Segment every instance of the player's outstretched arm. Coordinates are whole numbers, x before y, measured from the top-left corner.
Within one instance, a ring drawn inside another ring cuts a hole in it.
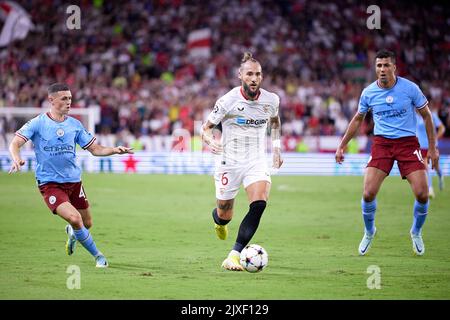
[[[431,159],[432,169],[438,166],[439,158],[439,152],[436,146],[436,140],[435,127],[433,121],[432,115],[427,105],[419,110],[419,112],[423,118],[427,134],[429,148],[427,154],[427,159]]]
[[[116,154],[124,154],[128,153],[131,154],[133,153],[132,148],[124,147],[125,146],[111,147],[107,147],[94,143],[92,145],[87,148],[87,149],[92,155],[97,156],[108,156]]]
[[[365,116],[365,114],[357,112],[350,122],[346,131],[336,151],[335,158],[336,162],[340,164],[344,161],[344,153],[348,143],[355,135],[359,129]]]
[[[273,168],[277,168],[276,169],[280,168],[283,163],[283,159],[281,157],[281,122],[279,116],[275,117],[271,117],[270,120],[270,126],[271,132],[270,130],[272,144],[273,154]]]
[[[21,166],[25,165],[25,161],[21,159],[20,153],[20,149],[26,142],[25,140],[15,135],[12,141],[9,146],[9,151],[11,156],[12,164],[10,169],[8,173],[10,174],[21,170]]]
[[[437,128],[436,139],[437,140],[441,139],[444,135],[446,130],[445,126],[441,123]]]
[[[206,122],[206,123],[202,125],[201,130],[201,135],[202,139],[211,149],[212,153],[217,154],[221,154],[223,150],[223,147],[221,143],[216,140],[215,139],[213,135],[212,130],[215,126],[215,124],[214,124],[209,121]]]

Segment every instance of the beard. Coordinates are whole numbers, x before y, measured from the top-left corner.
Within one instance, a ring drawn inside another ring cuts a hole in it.
[[[252,99],[256,97],[259,91],[259,87],[260,88],[258,85],[255,91],[252,91],[250,88],[250,86],[243,82],[243,88],[245,93],[248,97],[252,98]]]

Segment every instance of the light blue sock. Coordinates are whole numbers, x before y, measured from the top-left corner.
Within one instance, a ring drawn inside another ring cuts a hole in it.
[[[433,187],[432,182],[432,176],[430,171],[427,172],[428,178],[428,187],[431,188]]]
[[[436,170],[438,176],[441,177],[442,175],[442,168],[441,170],[440,166],[438,170]]]
[[[82,228],[78,230],[74,229],[74,234],[77,240],[95,257],[99,254],[99,252],[91,235],[89,231],[83,226]]]
[[[429,200],[425,203],[421,203],[416,200],[415,201],[414,205],[413,218],[413,224],[411,230],[412,233],[418,235],[416,234],[420,234],[423,225],[427,216],[428,210]]]
[[[361,201],[362,213],[365,225],[366,232],[371,235],[375,232],[375,226],[374,228],[375,222],[374,223],[375,218],[376,208],[377,204],[376,199],[370,202],[366,202],[363,198]]]

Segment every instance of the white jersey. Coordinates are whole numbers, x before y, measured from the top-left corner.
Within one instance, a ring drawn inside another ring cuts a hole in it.
[[[278,112],[280,99],[276,94],[260,88],[260,93],[254,101],[246,99],[241,87],[235,87],[226,94],[217,100],[213,110],[208,117],[209,122],[217,125],[222,121],[222,136],[221,140],[224,150],[220,160],[222,165],[231,166],[237,166],[257,160],[262,161],[266,161],[267,129],[270,117],[278,117]]]

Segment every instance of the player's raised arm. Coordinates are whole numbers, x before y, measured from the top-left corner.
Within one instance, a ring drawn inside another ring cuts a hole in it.
[[[426,106],[418,110],[423,118],[427,134],[428,142],[428,146],[427,158],[431,160],[432,165],[432,169],[438,166],[439,156],[439,152],[436,146],[436,140],[435,127],[433,122],[432,115],[427,104]]]
[[[25,161],[21,159],[20,153],[20,149],[26,142],[24,139],[18,136],[14,136],[13,140],[12,141],[9,146],[9,151],[11,155],[12,164],[10,169],[8,173],[10,174],[21,170],[21,166],[25,165]]]
[[[340,164],[344,161],[344,155],[345,149],[348,143],[355,135],[359,129],[365,116],[365,113],[363,113],[357,112],[354,116],[350,122],[346,131],[336,151],[335,158],[336,162]]]
[[[94,142],[87,148],[86,148],[92,155],[97,156],[108,156],[116,154],[124,154],[128,153],[131,154],[133,153],[132,148],[124,147],[125,146],[111,147],[107,147],[97,144]]]
[[[212,153],[217,154],[221,154],[223,150],[223,147],[221,143],[216,140],[215,139],[212,131],[213,129],[216,125],[208,120],[207,121],[206,123],[202,125],[201,130],[201,135],[202,139],[211,149]]]
[[[271,117],[270,120],[271,137],[273,153],[273,167],[277,169],[280,168],[283,163],[283,161],[281,157],[281,123],[280,118],[281,117],[277,116],[275,117]]]

